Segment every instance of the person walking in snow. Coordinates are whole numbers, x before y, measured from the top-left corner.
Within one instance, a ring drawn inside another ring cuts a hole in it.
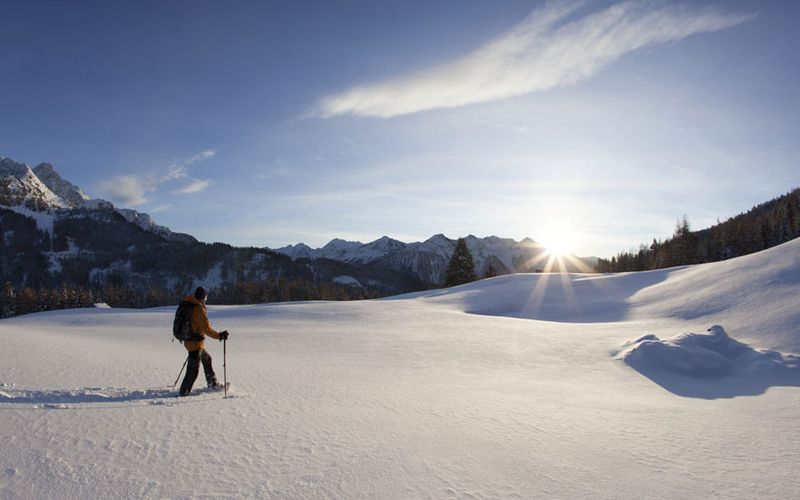
[[[189,396],[193,385],[198,375],[200,362],[202,362],[208,387],[221,390],[221,385],[217,381],[212,365],[212,358],[204,348],[204,337],[208,336],[220,340],[226,340],[229,335],[227,331],[218,332],[211,327],[207,315],[206,309],[207,291],[202,287],[198,287],[193,295],[188,296],[183,300],[192,305],[191,320],[191,330],[201,338],[197,340],[184,341],[184,345],[188,352],[187,369],[185,376],[180,388],[180,396]]]

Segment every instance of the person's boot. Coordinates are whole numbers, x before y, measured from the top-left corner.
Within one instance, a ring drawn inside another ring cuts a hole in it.
[[[211,356],[204,350],[200,353],[200,358],[202,362],[207,383],[208,387],[212,389],[222,389],[221,385],[217,382],[217,378],[213,369]]]

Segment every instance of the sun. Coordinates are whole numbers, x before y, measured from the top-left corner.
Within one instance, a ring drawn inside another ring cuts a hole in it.
[[[573,254],[575,245],[575,238],[574,234],[567,230],[560,228],[550,227],[540,236],[540,241],[551,255],[560,256]]]

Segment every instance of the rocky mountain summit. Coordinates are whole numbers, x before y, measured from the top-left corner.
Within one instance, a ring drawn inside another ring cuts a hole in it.
[[[153,233],[170,240],[183,241],[197,241],[187,234],[174,233],[164,226],[159,225],[147,214],[130,209],[118,208],[108,201],[100,199],[92,199],[79,187],[64,179],[55,169],[52,164],[42,163],[33,168],[24,163],[18,163],[8,158],[0,157],[0,206],[5,206],[12,210],[22,211],[26,209],[56,218],[66,216],[69,210],[113,211],[145,231]]]

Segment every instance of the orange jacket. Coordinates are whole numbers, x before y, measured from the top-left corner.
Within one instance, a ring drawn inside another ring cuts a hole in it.
[[[191,326],[192,332],[200,334],[204,337],[209,336],[215,339],[220,339],[219,334],[211,326],[208,319],[206,310],[205,303],[196,299],[192,294],[184,299],[186,301],[197,307],[193,307],[191,315]],[[204,339],[197,341],[185,341],[184,345],[189,353],[204,348]]]

